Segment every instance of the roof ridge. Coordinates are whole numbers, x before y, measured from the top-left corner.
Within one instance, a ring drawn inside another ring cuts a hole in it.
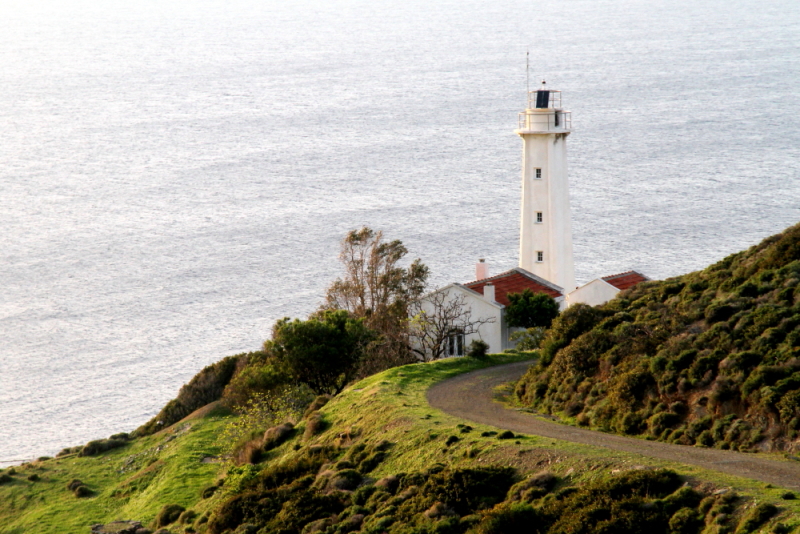
[[[539,284],[559,293],[559,294],[564,295],[564,289],[561,287],[520,267],[514,267],[514,268],[489,277],[464,283],[463,285],[467,286],[477,284],[490,282],[515,274],[519,274]]]
[[[629,270],[627,271],[610,275],[601,277],[602,280],[607,281],[614,278],[626,275],[632,274],[636,274],[646,279],[647,280],[651,280],[645,275],[635,270]]]

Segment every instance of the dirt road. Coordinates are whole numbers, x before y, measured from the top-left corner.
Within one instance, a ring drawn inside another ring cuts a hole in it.
[[[694,465],[732,475],[740,476],[795,490],[800,490],[800,462],[774,460],[752,454],[661,443],[603,433],[569,426],[541,419],[527,413],[505,408],[493,400],[493,390],[496,386],[516,380],[525,372],[531,362],[520,362],[471,372],[436,384],[426,393],[430,405],[452,415],[472,421],[518,432],[622,451],[660,459]]]

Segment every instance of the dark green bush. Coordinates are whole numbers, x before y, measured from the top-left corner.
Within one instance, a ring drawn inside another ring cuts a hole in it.
[[[504,440],[509,439],[513,439],[516,437],[514,433],[508,430],[506,430],[497,435],[497,439]]]
[[[181,524],[188,525],[194,522],[198,515],[194,510],[186,510],[181,513],[177,520]]]
[[[697,534],[704,523],[702,518],[695,509],[687,508],[681,508],[669,519],[669,528],[671,534]]]
[[[336,473],[331,477],[329,485],[332,489],[347,490],[355,490],[363,478],[358,471],[351,469],[346,469]]]
[[[0,473],[0,485],[9,483],[13,481],[13,477],[6,473]]]
[[[680,423],[680,416],[673,412],[661,412],[654,415],[649,419],[648,424],[651,435],[658,437],[667,429],[675,426]]]
[[[489,347],[488,343],[481,340],[472,340],[467,350],[466,356],[472,358],[480,360],[486,359]]]
[[[94,456],[118,448],[125,446],[128,442],[127,440],[117,439],[103,439],[91,441],[82,447],[78,455],[84,457],[89,456]]]
[[[790,241],[800,236],[800,224],[748,251],[733,255],[700,272],[664,281],[642,283],[604,305],[595,308],[572,306],[556,319],[543,342],[539,363],[531,367],[514,388],[518,400],[543,412],[573,416],[585,412],[584,425],[588,420],[599,429],[635,434],[639,431],[636,414],[648,419],[650,436],[678,443],[750,449],[767,434],[766,422],[779,416],[781,425],[770,429],[771,444],[794,440],[800,430],[800,363],[795,355],[800,343],[800,315],[794,305],[800,292],[800,260],[793,259],[786,265],[772,265],[768,257],[792,258],[794,254],[777,253],[778,248],[795,251],[798,247]],[[759,428],[745,433],[739,426],[730,439],[718,439],[732,429],[688,428],[675,432],[666,432],[700,409],[722,418],[734,413],[752,422],[759,421]],[[651,417],[665,411],[652,408],[668,400],[681,402],[685,410],[669,409],[680,418],[676,422],[671,416]]]
[[[93,495],[93,491],[85,485],[81,484],[72,489],[74,495],[79,498],[84,498]]]
[[[539,520],[539,517],[535,508],[526,503],[520,503],[508,504],[504,503],[484,513],[479,524],[469,530],[469,534],[530,534]]]
[[[739,525],[736,532],[738,534],[747,534],[752,533],[778,512],[777,507],[769,503],[760,503],[747,514]]]
[[[472,469],[447,469],[429,476],[421,489],[421,493],[434,501],[439,501],[451,508],[460,515],[465,515],[471,512],[489,507],[502,501],[514,481],[515,472],[510,468],[491,467]]]
[[[154,519],[155,526],[158,528],[166,526],[177,521],[181,515],[185,510],[185,508],[176,504],[170,504],[162,507]]]
[[[181,388],[176,398],[168,402],[155,417],[134,431],[133,436],[143,436],[152,434],[179,421],[196,410],[208,404],[221,398],[224,389],[232,377],[239,361],[245,361],[248,356],[246,353],[234,356],[229,356],[203,369]]]

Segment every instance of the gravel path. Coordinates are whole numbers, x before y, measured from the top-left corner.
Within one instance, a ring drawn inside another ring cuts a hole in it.
[[[493,389],[499,385],[517,380],[527,369],[531,362],[520,362],[471,372],[439,383],[428,390],[427,399],[431,406],[452,415],[468,420],[517,432],[612,449],[654,458],[695,465],[703,468],[752,479],[800,491],[800,462],[773,460],[753,454],[668,444],[626,437],[578,428],[544,420],[527,413],[506,408],[493,400]]]

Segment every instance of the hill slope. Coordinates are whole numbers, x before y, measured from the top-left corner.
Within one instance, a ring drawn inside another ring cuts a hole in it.
[[[424,392],[435,382],[473,369],[522,359],[505,354],[482,362],[465,358],[395,368],[357,383],[317,410],[311,410],[281,441],[254,437],[259,454],[234,466],[207,462],[219,453],[221,428],[239,419],[220,410],[202,412],[158,433],[130,440],[126,445],[89,457],[72,456],[44,460],[16,468],[0,486],[0,533],[88,533],[90,525],[122,518],[139,520],[155,529],[159,523],[174,533],[340,533],[351,532],[409,534],[620,532],[750,532],[775,528],[784,533],[800,519],[800,503],[780,499],[786,491],[698,469],[672,465],[670,471],[645,458],[548,439],[504,433],[485,425],[465,425],[461,420],[429,408]],[[81,478],[91,492],[79,497],[66,486],[74,478]],[[167,518],[164,505],[178,505],[188,510]],[[715,489],[734,485],[740,492]]]
[[[663,281],[642,283],[600,307],[575,306],[567,310],[556,322],[543,343],[542,358],[517,385],[516,395],[522,403],[544,412],[555,413],[584,426],[681,444],[719,447],[725,449],[798,451],[800,422],[800,225],[796,225],[748,250],[730,256],[707,269]]]

